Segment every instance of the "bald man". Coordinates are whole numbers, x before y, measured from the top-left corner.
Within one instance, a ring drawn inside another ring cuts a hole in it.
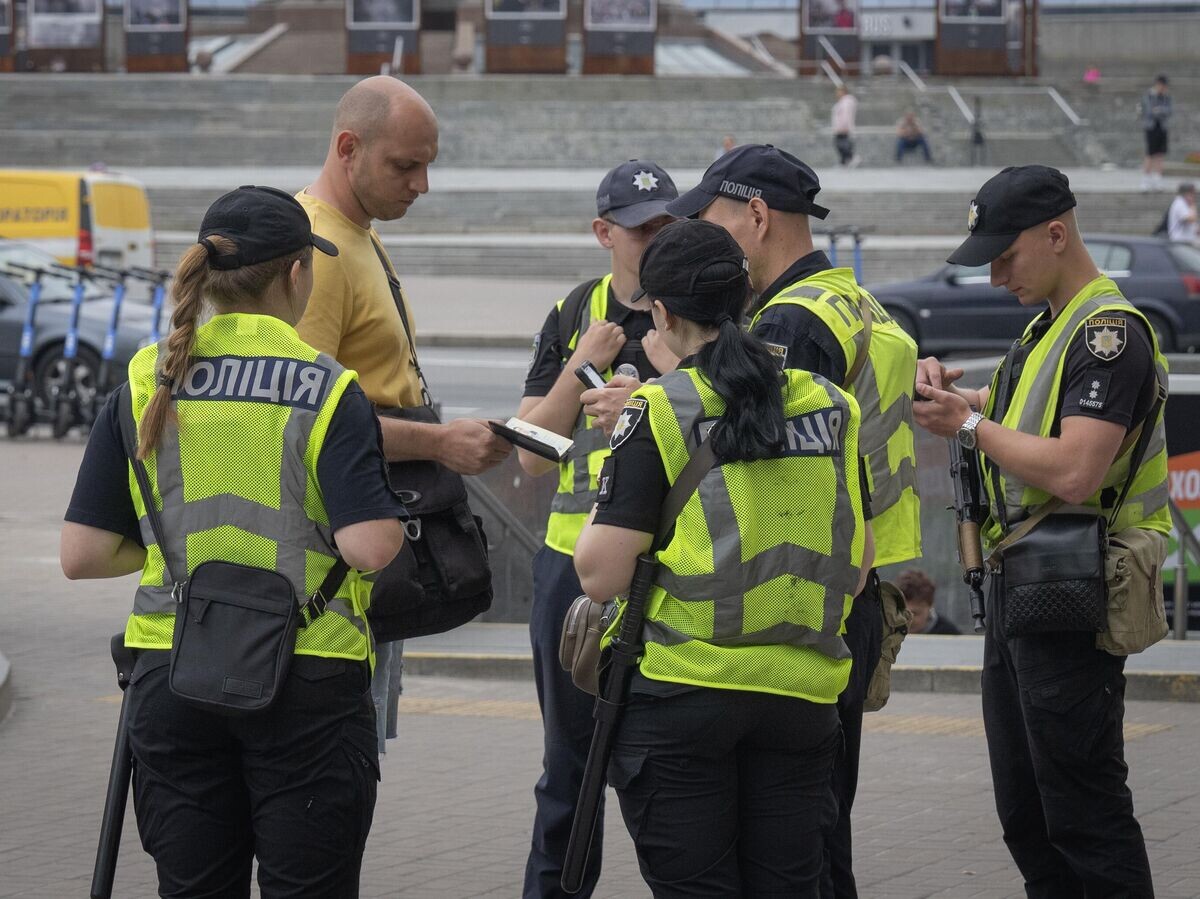
[[[438,153],[438,122],[431,108],[415,90],[393,77],[377,76],[358,82],[339,100],[327,156],[318,179],[297,195],[317,231],[335,243],[339,256],[314,260],[314,290],[297,330],[303,340],[358,373],[362,388],[377,408],[421,407],[422,389],[408,332],[416,326],[397,275],[372,224],[373,220],[392,221],[403,217],[418,197],[428,192],[428,170]],[[460,419],[443,424],[428,424],[380,416],[384,454],[389,461],[433,460],[461,474],[478,474],[504,461],[512,445],[492,433],[484,420]],[[385,752],[385,736],[395,736],[403,642],[378,644],[373,688],[381,753]]]

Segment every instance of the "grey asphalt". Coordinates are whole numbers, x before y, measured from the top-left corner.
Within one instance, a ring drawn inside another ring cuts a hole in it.
[[[57,566],[57,534],[83,446],[79,436],[60,443],[41,438],[0,443],[0,559],[5,585],[0,645],[12,664],[13,708],[0,725],[0,897],[51,899],[86,895],[119,700],[108,652],[108,638],[122,628],[134,587],[132,579],[67,583]],[[532,789],[540,770],[541,731],[532,683],[529,678],[419,676],[422,655],[524,654],[523,625],[482,625],[411,643],[412,665],[401,704],[400,737],[390,744],[363,873],[363,897],[517,897],[533,812]],[[861,895],[883,899],[1000,899],[1022,895],[1018,876],[1002,844],[994,812],[977,695],[897,692],[885,710],[868,717],[855,827]],[[1127,754],[1138,813],[1145,831],[1160,898],[1183,899],[1200,892],[1200,703],[1127,702]],[[598,897],[646,897],[629,841],[613,804],[605,826],[606,862]],[[127,817],[115,894],[123,899],[154,896],[154,868],[138,844],[131,810]],[[969,638],[914,638],[902,653],[902,663],[925,657],[926,649],[970,666],[979,641]],[[1161,650],[1194,660],[1193,643]]]

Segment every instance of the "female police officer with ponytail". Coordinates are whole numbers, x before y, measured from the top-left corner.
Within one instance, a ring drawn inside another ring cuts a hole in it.
[[[861,590],[873,553],[858,455],[859,410],[853,398],[821,377],[799,370],[780,371],[771,354],[738,325],[750,295],[743,254],[728,232],[712,223],[686,219],[663,228],[640,259],[640,285],[653,302],[654,325],[681,362],[679,368],[636,391],[617,422],[596,508],[576,547],[576,565],[584,590],[598,602],[628,590],[638,555],[650,548],[664,497],[705,434],[709,434],[717,462],[684,507],[658,557],[657,576],[646,607],[642,657],[623,716],[608,773],[638,853],[642,874],[656,896],[817,895],[822,853],[821,830],[836,809],[828,775],[841,738],[835,701],[847,682],[851,660],[840,635],[851,600]]]
[[[134,801],[141,843],[156,862],[161,895],[173,897],[249,897],[252,860],[257,855],[262,897],[357,897],[360,862],[375,803],[378,767],[370,685],[371,639],[365,616],[370,591],[359,572],[384,567],[402,546],[401,504],[388,487],[379,441],[361,441],[363,429],[379,427],[354,374],[300,341],[293,328],[312,290],[312,248],[334,256],[337,247],[312,234],[307,216],[295,198],[270,188],[245,187],[220,197],[206,213],[198,242],[185,253],[175,274],[175,308],[170,336],[138,353],[129,365],[129,389],[115,392],[92,432],[62,533],[61,560],[68,578],[99,578],[142,572],[124,642],[138,653],[125,705],[134,764]],[[191,580],[198,565],[215,560],[277,572],[302,601],[316,592],[340,556],[350,567],[323,611],[298,631],[288,673],[273,705],[238,718],[192,704],[177,694],[168,673],[176,606],[171,574]],[[144,464],[164,539],[159,546],[123,443],[120,422],[131,400],[139,464]]]

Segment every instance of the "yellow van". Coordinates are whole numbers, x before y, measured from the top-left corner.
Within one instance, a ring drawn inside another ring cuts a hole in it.
[[[68,265],[98,264],[116,268],[132,266],[154,268],[154,251],[148,199],[143,184],[130,177],[106,171],[69,172],[65,171],[0,169],[0,238],[21,241],[38,247]]]

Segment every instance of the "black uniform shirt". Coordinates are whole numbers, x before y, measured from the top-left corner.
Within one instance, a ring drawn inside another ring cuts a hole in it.
[[[845,353],[835,335],[818,316],[806,308],[791,303],[766,309],[755,325],[752,333],[762,341],[784,349],[784,367],[806,370],[819,375],[837,385],[842,385],[846,375]],[[800,281],[833,267],[825,252],[815,251],[799,259],[760,295],[760,305],[764,305],[788,287]]]
[[[561,346],[559,327],[559,310],[556,304],[549,314],[539,334],[535,336],[532,355],[523,396],[528,397],[545,397],[563,371],[563,359],[572,355]],[[640,349],[640,342],[647,332],[655,328],[650,311],[634,310],[615,299],[610,285],[605,320],[621,325],[628,341],[638,341],[635,346],[626,345],[614,365],[629,361],[639,369],[639,380],[645,381],[659,374],[650,364]]]
[[[317,464],[317,477],[332,530],[356,523],[405,515],[405,507],[389,486],[379,423],[369,401],[356,382],[347,387],[332,416]],[[128,479],[128,459],[122,443],[117,398],[120,392],[114,391],[103,406],[91,431],[65,520],[100,528],[143,544]]]
[[[1086,321],[1069,344],[1064,362],[1058,414],[1050,436],[1059,436],[1062,418],[1080,416],[1115,422],[1129,431],[1143,420],[1153,405],[1156,393],[1153,347],[1144,325],[1138,317],[1117,312],[1105,312],[1093,317],[1122,322],[1124,325],[1103,326],[1115,334],[1119,348],[1114,355],[1112,339],[1104,346],[1097,339],[1097,332],[1104,328],[1089,328]],[[1014,353],[1012,385],[1014,389],[1020,369],[1034,348],[1050,328],[1053,320],[1044,312],[1033,324],[1033,339]]]

